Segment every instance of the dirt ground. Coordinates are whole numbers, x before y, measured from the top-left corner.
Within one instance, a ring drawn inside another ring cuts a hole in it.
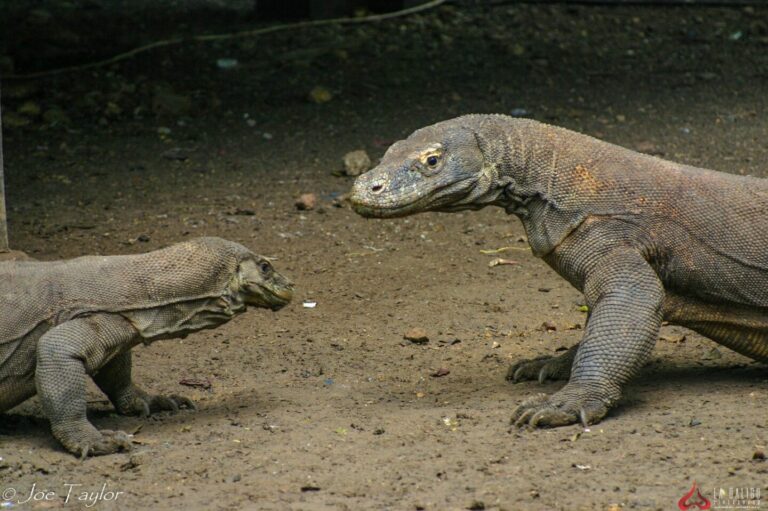
[[[274,265],[297,283],[296,301],[280,312],[250,311],[221,328],[134,349],[135,380],[153,393],[182,393],[196,400],[199,410],[144,419],[117,416],[92,386],[91,419],[101,429],[122,429],[135,435],[135,452],[77,461],[53,440],[36,398],[0,417],[0,484],[6,508],[81,508],[80,492],[97,492],[90,509],[291,510],[425,509],[562,510],[673,509],[695,481],[710,501],[715,488],[752,488],[768,493],[768,463],[751,458],[768,443],[768,375],[763,367],[678,327],[665,327],[651,362],[626,390],[622,404],[588,432],[577,426],[535,431],[510,429],[511,410],[528,395],[558,390],[561,382],[509,384],[503,377],[512,360],[554,353],[580,340],[582,296],[527,250],[520,222],[500,210],[416,216],[397,220],[366,220],[332,202],[351,187],[351,178],[337,176],[344,153],[363,148],[377,161],[388,144],[429,123],[470,112],[514,113],[574,129],[665,158],[735,173],[765,176],[768,171],[768,8],[538,6],[468,2],[382,23],[312,29],[206,44],[188,43],[147,53],[119,65],[33,81],[3,83],[7,193],[12,247],[44,260],[88,254],[136,253],[200,235],[224,236],[277,259]],[[64,57],[46,54],[69,36],[79,63],[164,36],[243,29],[254,24],[237,12],[133,12],[116,22],[111,12],[66,1],[46,12],[9,14],[22,38],[4,40],[18,73],[51,67]],[[505,247],[518,265],[489,267],[492,256],[480,252]],[[318,209],[298,212],[293,201],[304,191],[318,194]],[[430,342],[419,346],[402,339],[412,326],[427,329]],[[331,101],[318,103],[307,99],[313,87],[325,87]],[[184,378],[209,379],[210,390],[181,386]],[[217,67],[221,58],[238,59],[234,70]],[[18,503],[43,490],[53,499]]]

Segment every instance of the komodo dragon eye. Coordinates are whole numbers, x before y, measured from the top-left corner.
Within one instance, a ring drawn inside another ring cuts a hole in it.
[[[270,263],[268,262],[261,262],[259,266],[262,273],[266,274],[272,271],[272,267]]]
[[[435,155],[432,155],[428,157],[426,161],[429,166],[432,167],[436,166],[438,162],[439,158]]]

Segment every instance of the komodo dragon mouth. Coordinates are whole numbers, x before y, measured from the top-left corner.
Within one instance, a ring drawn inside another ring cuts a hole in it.
[[[436,183],[429,183],[429,189],[421,189],[411,184],[407,190],[387,189],[386,185],[375,183],[369,186],[361,180],[355,183],[350,199],[351,204],[355,212],[364,217],[379,218],[392,218],[408,216],[414,212],[430,210],[435,211],[454,211],[458,209],[464,209],[461,204],[461,200],[470,194],[477,180],[474,176],[469,176],[459,180],[435,186]],[[396,202],[391,198],[392,194],[398,196],[400,200]],[[391,197],[377,194],[383,192]]]

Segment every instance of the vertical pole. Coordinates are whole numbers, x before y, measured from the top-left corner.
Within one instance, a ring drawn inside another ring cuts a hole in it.
[[[8,252],[9,250],[8,232],[7,227],[6,205],[5,200],[4,177],[3,155],[2,146],[2,117],[1,106],[0,109],[0,252]]]

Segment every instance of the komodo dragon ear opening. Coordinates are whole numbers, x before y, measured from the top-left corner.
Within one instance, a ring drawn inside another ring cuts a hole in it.
[[[486,159],[486,154],[488,154],[489,147],[488,142],[474,129],[466,126],[463,128],[470,131],[473,135],[484,160]]]

